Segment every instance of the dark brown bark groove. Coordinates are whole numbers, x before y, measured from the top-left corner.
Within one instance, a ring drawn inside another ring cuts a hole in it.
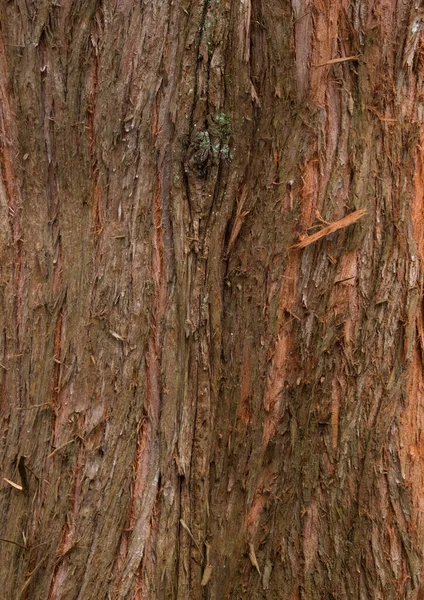
[[[0,0],[0,374],[1,380],[0,599],[246,599],[422,599],[424,382],[423,375],[422,261],[424,245],[423,12],[410,0],[362,0],[224,1]],[[349,226],[344,221],[304,248],[294,248],[301,238],[362,209],[367,214]]]

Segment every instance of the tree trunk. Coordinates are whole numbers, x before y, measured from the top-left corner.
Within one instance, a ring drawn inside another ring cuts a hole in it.
[[[151,0],[0,0],[0,170],[0,375],[1,379],[0,596],[3,600],[280,599],[422,599],[424,412],[422,269],[424,244],[423,13],[412,0],[291,0]]]

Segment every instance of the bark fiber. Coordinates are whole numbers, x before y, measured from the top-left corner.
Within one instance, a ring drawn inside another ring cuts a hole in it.
[[[410,0],[0,0],[0,597],[4,600],[309,599],[423,600],[424,328],[422,301],[424,234],[424,10]]]

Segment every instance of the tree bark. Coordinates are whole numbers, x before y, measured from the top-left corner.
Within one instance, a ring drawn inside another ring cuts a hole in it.
[[[424,331],[422,301],[424,233],[423,12],[412,0],[291,0],[180,0],[141,1],[125,0],[0,0],[0,284],[0,466],[0,562],[1,598],[25,600],[264,599],[424,599],[422,556],[423,524]]]

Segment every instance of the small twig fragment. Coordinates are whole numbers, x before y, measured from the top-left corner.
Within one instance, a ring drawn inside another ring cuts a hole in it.
[[[4,481],[7,483],[11,486],[20,491],[23,491],[23,487],[20,485],[10,480],[5,477],[3,477]]]
[[[262,576],[261,573],[256,556],[253,543],[251,541],[249,544],[249,557],[252,564],[257,570],[260,576]]]
[[[211,563],[210,565],[210,546],[211,545],[206,542],[205,544],[206,548],[206,563],[205,570],[204,568],[201,584],[202,588],[203,587],[207,585],[210,579],[212,572],[213,568]]]
[[[52,406],[51,402],[47,402],[39,404],[38,404],[27,407],[22,408],[18,408],[18,410],[23,411],[29,410],[36,409],[41,407]]]
[[[46,559],[47,559],[48,555],[46,554],[39,562],[34,569],[30,574],[20,591],[16,599],[17,600],[21,600],[23,597],[26,590],[29,586],[31,582],[32,579]]]
[[[19,547],[23,549],[26,549],[26,546],[23,545],[16,542],[12,540],[9,540],[5,538],[0,537],[0,541],[8,543],[10,543]]]
[[[190,529],[186,523],[181,517],[180,519],[180,523],[182,527],[183,527],[190,537],[195,545],[197,549],[202,557],[202,561],[203,559],[203,553],[199,545],[195,539]]]
[[[203,587],[207,585],[210,579],[212,572],[213,568],[211,564],[207,564],[204,570],[202,578],[201,585]]]
[[[270,577],[272,570],[273,566],[272,562],[268,559],[266,559],[264,568],[263,581],[263,590],[268,590]]]
[[[380,113],[374,108],[371,106],[367,106],[367,109],[371,112],[376,115],[381,122],[384,122],[390,124],[394,124],[398,123],[398,120],[394,118],[388,117],[386,117]]]
[[[237,207],[236,214],[234,222],[230,236],[225,257],[228,258],[234,245],[236,241],[242,226],[244,222],[245,217],[249,214],[250,210],[243,210],[247,197],[247,190],[246,185],[244,185],[241,194],[241,196],[237,203]]]
[[[76,437],[70,440],[69,440],[53,450],[47,457],[47,458],[51,458],[54,455],[59,451],[69,445],[76,441],[76,440],[81,438],[78,436],[76,436]]]
[[[111,330],[109,330],[109,333],[116,339],[124,342],[127,340],[124,337],[117,333]]]

